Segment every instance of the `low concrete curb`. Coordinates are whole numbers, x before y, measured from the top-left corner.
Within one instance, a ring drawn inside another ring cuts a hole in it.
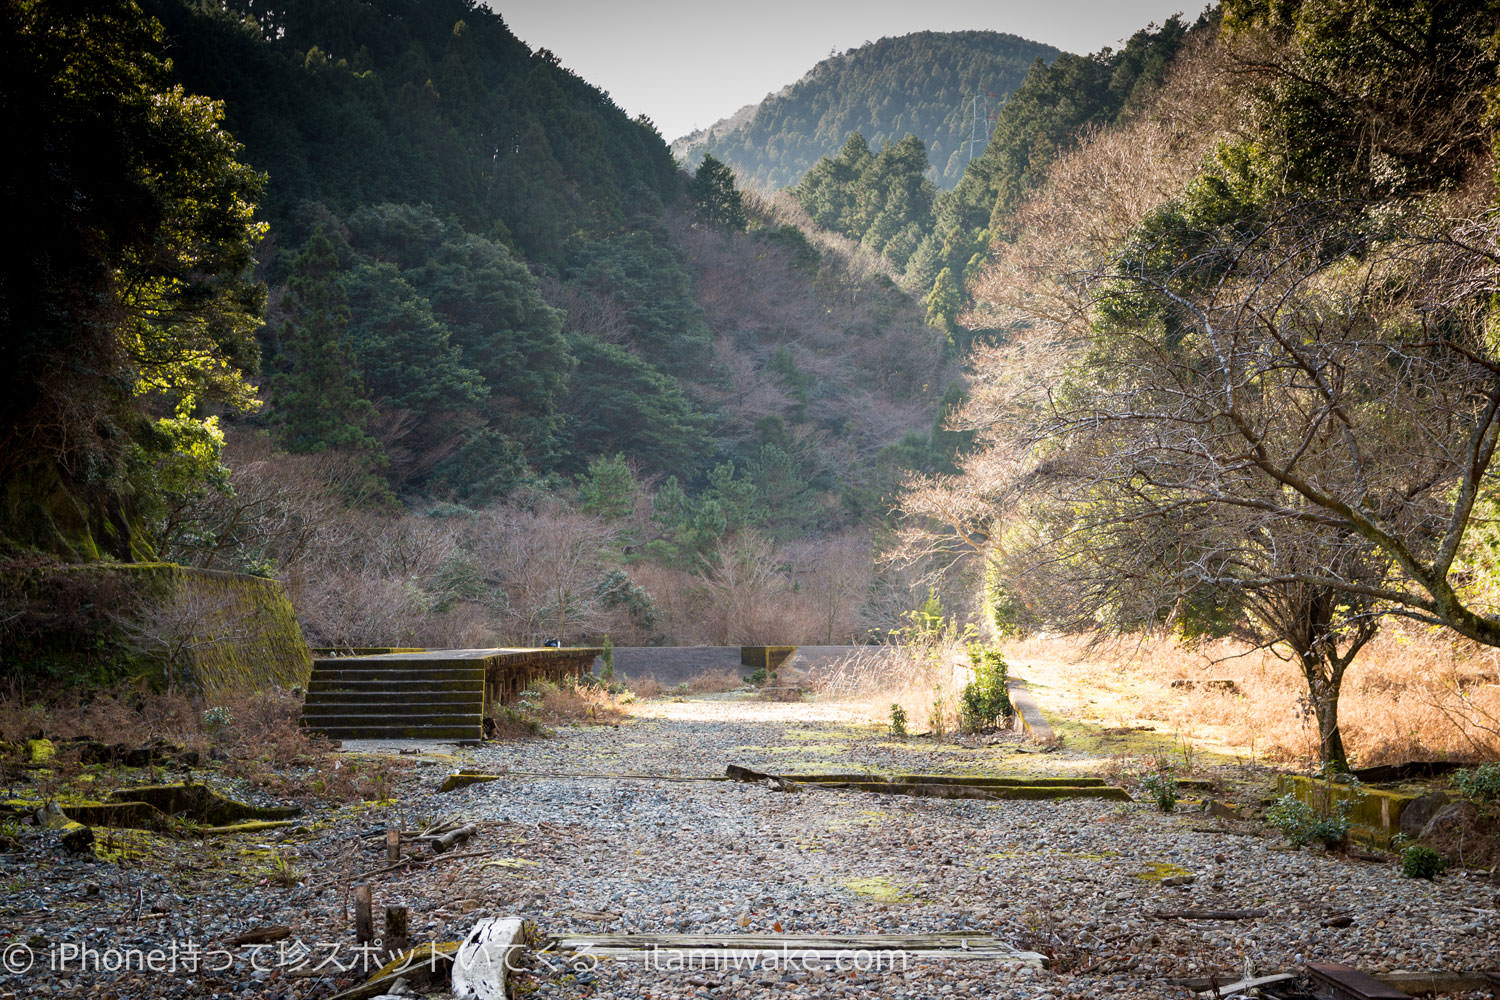
[[[1007,687],[1010,699],[1015,711],[1016,725],[1032,739],[1041,742],[1052,742],[1056,737],[1053,729],[1043,716],[1035,699],[1024,680],[1011,676],[1007,681]]]

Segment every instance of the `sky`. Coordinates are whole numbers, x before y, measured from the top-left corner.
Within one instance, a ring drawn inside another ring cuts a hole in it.
[[[1204,3],[1179,0],[758,0],[733,6],[688,0],[484,0],[502,15],[512,31],[534,49],[549,48],[565,66],[604,91],[631,116],[649,115],[667,142],[709,125],[793,82],[826,57],[885,37],[921,31],[990,30],[1007,32],[1081,54],[1117,44],[1140,28],[1182,11],[1195,18]]]

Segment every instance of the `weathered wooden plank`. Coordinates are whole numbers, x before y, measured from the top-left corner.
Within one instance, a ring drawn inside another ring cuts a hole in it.
[[[565,932],[551,937],[558,944],[596,944],[600,946],[639,947],[651,946],[744,947],[779,947],[784,944],[796,947],[842,947],[846,946],[880,948],[910,947],[915,948],[953,948],[986,944],[998,944],[998,939],[982,932],[966,933],[940,933],[913,935],[807,935],[785,934],[687,934],[575,933]]]
[[[1046,958],[1038,953],[1001,949],[900,949],[855,947],[837,948],[803,948],[784,946],[779,948],[607,948],[567,949],[594,957],[624,962],[634,961],[656,964],[673,964],[688,968],[752,967],[758,964],[815,963],[824,964],[847,963],[852,959],[886,966],[935,961],[976,961],[1013,964],[1042,968]]]
[[[1421,972],[1375,972],[1372,977],[1388,986],[1416,996],[1434,994],[1473,992],[1500,986],[1500,974],[1477,972],[1451,971],[1425,971]]]
[[[1292,981],[1297,978],[1294,974],[1288,973],[1275,974],[1245,979],[1226,985],[1215,985],[1208,983],[1203,983],[1203,988],[1194,990],[1207,996],[1211,996],[1218,1000],[1222,997],[1246,992],[1257,987]]]
[[[562,952],[573,952],[619,960],[701,966],[747,966],[759,963],[809,962],[836,963],[857,955],[886,965],[894,961],[982,961],[1044,967],[1045,955],[1015,948],[985,934],[871,935],[860,936],[731,934],[727,935],[653,934],[565,934],[549,938],[549,947]]]
[[[451,979],[452,990],[458,1000],[474,997],[480,1000],[506,1000],[508,971],[514,965],[513,955],[520,946],[524,932],[524,921],[517,917],[484,919],[478,922],[460,946],[454,961]]]
[[[797,775],[765,773],[731,763],[726,769],[726,776],[733,780],[748,782],[770,781],[786,792],[808,788],[853,790],[879,793],[956,799],[1023,800],[1058,798],[1097,798],[1129,802],[1129,796],[1123,789],[1106,785],[1097,779],[1085,779],[1079,784],[1068,784],[1065,779],[1041,779],[1034,782],[1012,779],[995,779],[987,783],[965,776],[923,775],[905,775],[894,778],[864,775],[851,779],[842,775]]]
[[[1308,974],[1332,991],[1336,1000],[1409,1000],[1409,994],[1350,967],[1334,963],[1307,963],[1306,970]]]

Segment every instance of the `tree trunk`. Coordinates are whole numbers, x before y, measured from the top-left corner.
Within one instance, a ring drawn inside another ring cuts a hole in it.
[[[1340,685],[1339,681],[1330,681],[1318,670],[1306,669],[1310,698],[1318,731],[1320,747],[1320,760],[1325,771],[1348,772],[1349,767],[1338,723],[1338,704]]]

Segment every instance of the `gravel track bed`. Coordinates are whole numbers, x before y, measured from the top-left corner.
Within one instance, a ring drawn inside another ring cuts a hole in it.
[[[1285,970],[1307,961],[1338,961],[1364,969],[1470,969],[1500,965],[1499,885],[1476,876],[1454,873],[1434,883],[1401,879],[1396,867],[1283,847],[1279,838],[1206,832],[1203,814],[1161,814],[1141,804],[1080,800],[1017,802],[924,799],[840,791],[777,792],[764,785],[609,776],[627,774],[708,778],[732,761],[759,769],[999,771],[1038,759],[1012,743],[970,747],[895,743],[851,724],[843,708],[826,703],[780,704],[721,697],[643,703],[622,726],[567,729],[552,739],[488,745],[430,758],[399,791],[398,807],[309,818],[299,828],[234,845],[182,842],[134,868],[66,858],[55,850],[0,855],[0,932],[32,945],[42,966],[61,943],[147,948],[192,941],[207,949],[252,926],[288,924],[299,942],[353,949],[345,885],[384,862],[378,835],[395,814],[412,824],[456,814],[482,828],[463,850],[472,857],[368,877],[377,902],[409,905],[413,940],[461,938],[479,916],[521,914],[547,931],[833,934],[983,932],[1054,958],[1046,971],[982,962],[925,963],[867,972],[782,969],[682,971],[602,963],[590,970],[539,967],[522,981],[534,996],[620,998],[743,997],[1165,997],[1189,995],[1166,980],[1222,972]],[[354,975],[294,976],[281,968],[273,945],[253,960],[249,949],[235,949],[230,970],[164,974],[40,969],[0,976],[0,995],[103,997],[327,997]],[[298,886],[260,885],[229,861],[279,851],[302,877]],[[1156,918],[1157,910],[1268,908],[1265,918],[1228,922]],[[440,778],[456,767],[511,771],[499,780],[437,795]],[[1345,929],[1322,926],[1334,915],[1354,918]],[[1162,885],[1173,875],[1192,878],[1186,885]]]

